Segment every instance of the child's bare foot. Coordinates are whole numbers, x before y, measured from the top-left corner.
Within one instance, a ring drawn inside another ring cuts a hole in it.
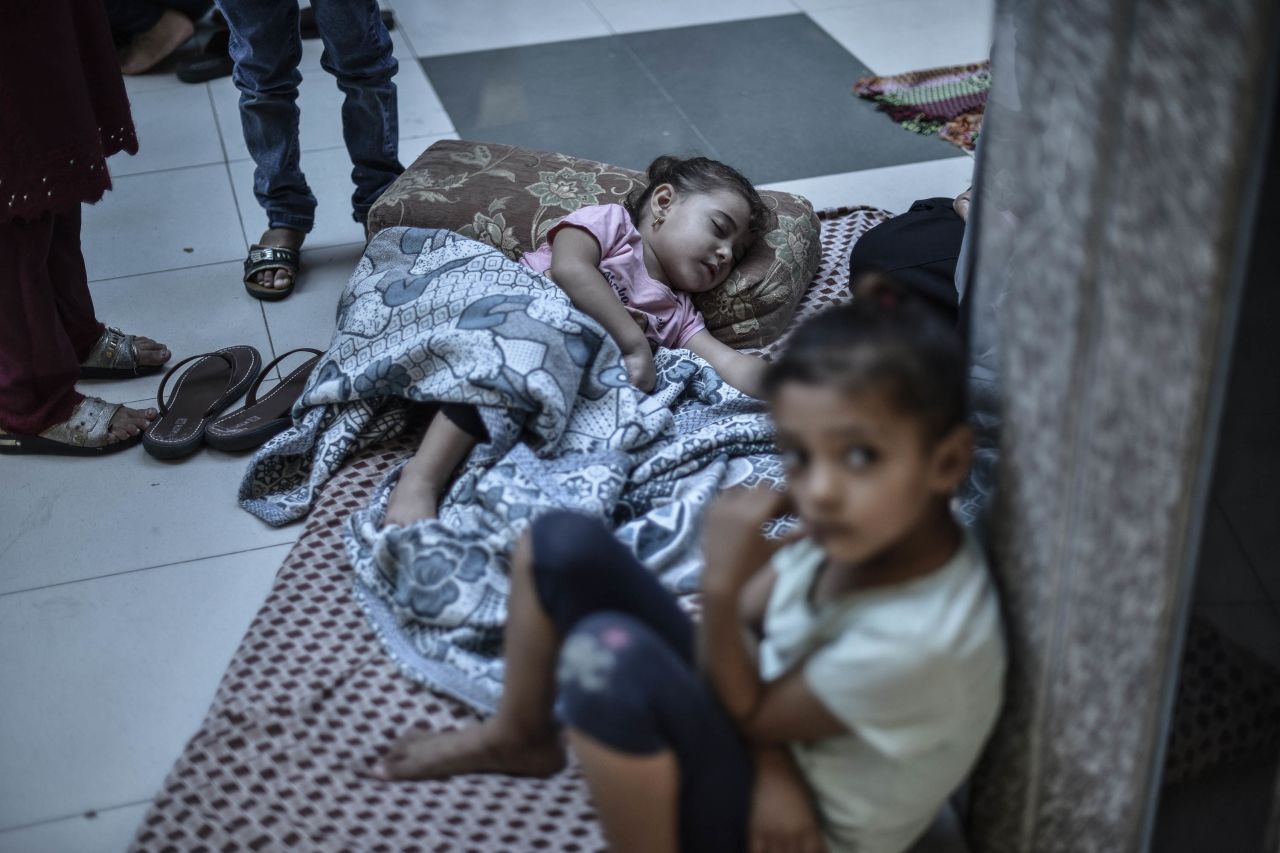
[[[305,233],[294,228],[267,228],[256,245],[264,247],[273,247],[289,249],[296,251],[300,249],[305,239]],[[294,285],[294,273],[289,269],[282,267],[274,267],[258,271],[254,277],[255,284],[269,290],[286,290]]]
[[[524,777],[547,778],[561,771],[566,765],[565,751],[553,730],[540,737],[528,737],[510,732],[491,719],[472,727],[446,732],[411,731],[398,738],[381,762],[380,775],[392,780],[421,780],[442,779],[464,774],[487,773]]]
[[[385,527],[393,524],[407,527],[419,520],[436,517],[439,488],[421,477],[415,476],[413,471],[407,468],[401,475],[389,498],[384,523]]]
[[[151,69],[171,54],[194,34],[194,25],[190,18],[173,9],[165,9],[157,22],[149,31],[136,35],[121,57],[121,73],[128,75],[141,74]]]

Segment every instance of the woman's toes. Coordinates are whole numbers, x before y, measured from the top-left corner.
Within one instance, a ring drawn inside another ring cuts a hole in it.
[[[275,274],[274,283],[276,288],[283,289],[287,288],[291,282],[291,275],[285,270],[277,270]]]

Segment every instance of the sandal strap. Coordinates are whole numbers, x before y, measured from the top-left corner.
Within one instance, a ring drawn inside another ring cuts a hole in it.
[[[236,368],[236,361],[232,354],[222,351],[212,352],[194,355],[177,363],[167,372],[162,380],[157,393],[157,405],[162,416],[168,413],[172,397],[166,401],[164,392],[168,382],[182,367],[194,361],[205,358],[214,357],[220,358],[230,366],[233,376]],[[230,394],[230,390],[213,403],[205,414],[205,418],[212,415]]]
[[[139,364],[136,346],[136,336],[128,334],[117,328],[108,326],[92,349],[83,364],[96,367],[132,369],[136,370]]]
[[[99,446],[105,445],[111,420],[123,404],[111,403],[96,397],[86,396],[77,405],[67,420],[52,426],[40,433],[40,437],[80,447]]]
[[[247,282],[253,274],[265,269],[281,268],[296,276],[299,266],[300,254],[296,251],[290,248],[266,246],[254,246],[249,251],[244,264],[244,278]]]
[[[311,348],[302,347],[284,353],[268,364],[264,366],[248,392],[246,407],[255,405],[257,401],[257,393],[263,382],[272,370],[280,363],[290,356],[299,353],[310,353],[316,358],[324,356],[321,351]]]

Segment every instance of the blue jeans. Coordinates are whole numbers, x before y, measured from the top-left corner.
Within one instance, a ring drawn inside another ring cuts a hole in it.
[[[254,189],[257,200],[267,214],[269,227],[286,227],[308,232],[313,228],[316,201],[300,168],[298,89],[302,77],[298,69],[302,51],[297,0],[216,0],[230,28],[230,55],[234,62],[233,81],[241,93],[239,106],[245,142],[255,164]],[[353,164],[353,219],[363,224],[373,203],[404,169],[398,159],[398,123],[396,86],[391,80],[398,68],[389,34],[381,19],[377,0],[312,0],[316,23],[323,42],[322,67],[336,78],[345,99],[342,108],[343,137]]]

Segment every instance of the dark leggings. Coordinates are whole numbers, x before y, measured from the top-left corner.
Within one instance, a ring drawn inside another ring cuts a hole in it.
[[[749,754],[709,686],[699,677],[693,661],[694,627],[673,598],[600,521],[580,514],[558,511],[541,517],[532,524],[533,576],[540,603],[564,639],[556,672],[561,720],[616,751],[644,756],[668,749],[675,753],[680,773],[679,816],[682,851],[745,851],[754,768]]]

